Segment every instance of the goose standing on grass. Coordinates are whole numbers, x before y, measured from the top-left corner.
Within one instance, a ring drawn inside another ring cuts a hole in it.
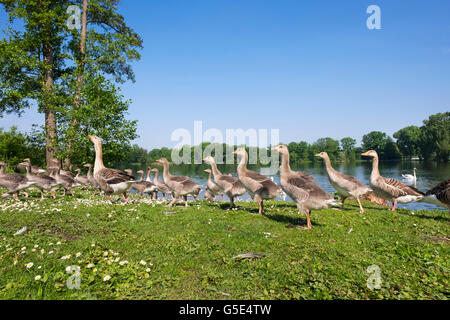
[[[44,200],[44,190],[50,191],[52,198],[54,199],[56,198],[55,191],[58,186],[62,186],[55,179],[47,175],[42,174],[36,175],[32,173],[32,168],[30,158],[26,158],[23,163],[19,164],[20,166],[24,166],[26,170],[26,176],[29,181],[35,182],[35,187],[39,188],[41,193],[41,200]]]
[[[312,227],[310,216],[312,210],[326,209],[332,206],[339,206],[341,204],[325,191],[315,182],[313,177],[307,173],[296,171],[292,171],[290,165],[289,151],[287,146],[283,145],[279,145],[271,149],[281,154],[282,160],[280,170],[280,183],[282,188],[287,194],[292,199],[296,202],[299,212],[305,214],[307,219],[307,227],[300,227],[300,229],[310,230]]]
[[[91,186],[96,190],[100,190],[100,186],[99,185],[95,179],[92,173],[92,165],[88,163],[88,164],[83,165],[83,166],[88,168],[87,178]]]
[[[404,183],[409,184],[407,185],[412,185],[416,186],[417,184],[417,178],[416,173],[417,169],[415,167],[413,170],[414,174],[413,175],[409,174],[402,174],[403,179]]]
[[[276,198],[280,193],[280,187],[277,185],[268,177],[247,169],[248,155],[245,148],[241,147],[232,153],[237,155],[240,160],[237,170],[238,172],[238,178],[241,183],[252,197],[259,205],[259,214],[263,214],[264,210],[263,205],[263,200],[268,200]]]
[[[103,163],[102,150],[102,143],[100,138],[95,136],[89,135],[90,140],[93,142],[95,150],[94,177],[100,187],[105,193],[109,201],[111,195],[123,194],[126,203],[130,202],[129,201],[127,194],[131,187],[136,181],[133,177],[119,170],[115,169],[106,168]]]
[[[82,185],[87,185],[89,184],[89,180],[87,176],[81,176],[81,168],[80,170],[79,168],[74,171],[77,173],[74,179],[77,182]]]
[[[137,170],[137,174],[141,174],[141,179],[132,186],[133,189],[136,190],[142,197],[146,193],[150,195],[154,195],[153,194],[156,190],[156,186],[151,182],[145,181],[144,179],[144,175],[145,175],[143,170],[139,170],[138,172]]]
[[[370,180],[370,186],[373,190],[376,195],[384,199],[389,201],[393,203],[392,211],[395,211],[398,203],[407,203],[419,201],[424,198],[424,194],[415,188],[407,185],[395,179],[391,178],[386,178],[381,176],[379,170],[379,158],[377,152],[373,150],[369,150],[361,155],[364,156],[373,158],[373,166],[371,175]]]
[[[171,194],[171,197],[173,201],[173,196],[170,189],[169,188],[164,182],[158,180],[159,176],[159,170],[156,168],[152,168],[151,171],[155,173],[153,182],[155,186],[156,184],[157,189],[156,194],[158,191],[162,193],[164,199],[166,199],[166,194]]]
[[[56,180],[63,188],[64,192],[63,195],[65,196],[67,191],[69,191],[73,197],[74,195],[73,189],[82,185],[70,177],[66,175],[61,174],[59,168],[52,168],[51,170],[50,168],[50,172],[49,176]]]
[[[12,194],[15,199],[18,200],[18,192],[28,188],[35,184],[35,182],[31,181],[26,177],[20,174],[15,173],[9,174],[6,173],[6,164],[2,161],[0,164],[0,187],[5,187],[9,191],[1,196],[5,198]],[[28,196],[28,194],[25,195]]]
[[[362,206],[360,197],[366,194],[371,191],[369,187],[362,183],[352,176],[339,172],[334,169],[331,164],[330,158],[326,152],[322,152],[316,155],[324,160],[330,184],[334,187],[341,198],[342,205],[342,209],[344,209],[344,203],[347,198],[351,196],[355,198],[359,205],[361,214],[365,213],[364,212],[364,208]]]
[[[206,190],[208,194],[207,196],[205,193],[205,195],[209,200],[214,200],[217,195],[221,195],[222,197],[222,201],[224,201],[224,196],[221,190],[218,185],[213,182],[211,178],[212,172],[212,170],[211,169],[207,169],[203,171],[207,173],[208,173],[208,177]]]
[[[173,193],[173,198],[169,205],[169,206],[173,206],[176,202],[180,200],[180,196],[184,198],[186,208],[188,205],[187,196],[193,196],[194,198],[199,194],[201,190],[201,186],[197,184],[191,180],[187,177],[181,176],[174,176],[170,174],[169,169],[169,161],[166,158],[162,158],[155,161],[164,167],[163,176],[164,182],[169,188]]]
[[[425,197],[423,200],[423,202],[431,203],[432,204],[443,207],[448,209],[450,214],[450,179],[447,179],[447,180],[440,183],[426,193]]]
[[[222,191],[225,194],[229,197],[230,201],[230,209],[234,208],[234,198],[242,195],[246,193],[246,190],[239,180],[235,178],[230,175],[224,175],[218,170],[217,165],[214,158],[208,155],[204,160],[207,164],[211,165],[213,177],[213,181]]]
[[[151,178],[151,174],[152,170],[151,169],[149,165],[147,168],[146,180],[144,181],[150,182],[156,187],[152,193],[152,198],[153,200],[157,200],[158,198],[158,191],[159,191],[156,185],[152,180]]]

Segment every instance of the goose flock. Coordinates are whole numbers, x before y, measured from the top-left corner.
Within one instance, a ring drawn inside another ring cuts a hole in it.
[[[373,193],[378,197],[392,203],[392,211],[396,210],[398,203],[427,202],[450,210],[450,178],[425,193],[407,183],[391,178],[382,177],[379,170],[379,156],[375,150],[366,151],[362,156],[372,158],[372,170],[369,187],[351,176],[337,171],[333,168],[329,156],[325,151],[315,156],[323,159],[329,181],[340,198],[340,202],[320,187],[309,173],[291,170],[288,146],[279,145],[271,149],[281,155],[280,178],[280,185],[276,184],[271,177],[247,169],[248,155],[243,146],[233,152],[239,159],[236,178],[229,174],[225,175],[220,172],[213,157],[209,156],[202,160],[211,167],[205,170],[208,176],[204,198],[212,201],[218,196],[228,196],[230,209],[235,208],[234,199],[248,193],[257,204],[259,215],[264,213],[263,201],[288,196],[296,203],[299,212],[306,216],[306,226],[298,228],[312,230],[311,211],[332,207],[344,207],[345,200],[352,197],[358,202],[361,214],[365,213],[361,202],[362,196]],[[125,202],[129,203],[128,192],[132,189],[141,196],[147,194],[153,199],[157,199],[160,192],[165,200],[167,194],[171,196],[170,207],[182,200],[188,207],[188,196],[197,199],[203,187],[186,176],[175,176],[170,173],[170,162],[165,158],[157,159],[155,163],[163,168],[162,182],[159,178],[159,169],[147,167],[147,173],[139,169],[140,180],[135,178],[131,169],[123,171],[104,167],[103,158],[102,142],[99,137],[88,135],[94,145],[95,155],[94,165],[84,164],[88,171],[86,176],[82,176],[80,169],[75,170],[76,174],[69,171],[61,170],[58,163],[45,170],[31,165],[30,159],[25,159],[18,165],[25,168],[26,175],[15,173],[6,173],[6,164],[0,160],[0,186],[9,191],[1,196],[5,198],[11,195],[17,200],[19,192],[34,186],[41,191],[41,199],[45,199],[44,192],[49,191],[53,199],[57,198],[54,192],[59,188],[63,188],[64,196],[68,191],[73,195],[73,189],[88,186],[92,187],[95,193],[102,191],[109,200],[112,195],[123,195]],[[412,177],[404,176],[406,181],[416,183],[416,168]],[[152,181],[150,173],[155,173]]]

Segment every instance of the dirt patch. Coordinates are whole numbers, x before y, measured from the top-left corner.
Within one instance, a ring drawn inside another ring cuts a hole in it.
[[[441,242],[450,243],[450,236],[427,236],[426,239],[428,241],[437,242]]]

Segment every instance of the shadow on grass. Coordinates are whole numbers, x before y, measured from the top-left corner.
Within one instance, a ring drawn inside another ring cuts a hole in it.
[[[265,214],[264,216],[272,220],[283,223],[286,223],[290,225],[301,226],[306,226],[307,224],[307,220],[299,217],[294,217],[286,215],[274,214]],[[312,225],[315,226],[320,226],[322,225],[311,220]]]

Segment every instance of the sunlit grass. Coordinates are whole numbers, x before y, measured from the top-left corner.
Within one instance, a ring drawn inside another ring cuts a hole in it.
[[[395,213],[365,202],[366,214],[360,216],[356,203],[349,201],[345,211],[331,209],[318,211],[312,213],[313,231],[306,231],[285,227],[290,224],[306,223],[299,215],[293,203],[266,202],[266,215],[258,216],[256,203],[238,202],[239,209],[228,211],[224,203],[195,202],[188,208],[181,207],[168,208],[164,202],[134,197],[130,205],[106,202],[103,197],[91,196],[87,191],[78,191],[75,198],[69,197],[39,201],[36,194],[30,199],[17,202],[10,200],[0,202],[0,298],[5,299],[413,299],[448,299],[449,213],[442,211],[410,211],[402,209]],[[380,266],[382,283],[380,291],[367,288],[367,268],[372,265]],[[80,266],[82,288],[70,290],[66,285],[67,279],[73,275],[65,270],[70,266]],[[261,259],[239,260],[233,257],[246,253],[264,254]],[[25,225],[29,230],[22,235],[12,236]]]

